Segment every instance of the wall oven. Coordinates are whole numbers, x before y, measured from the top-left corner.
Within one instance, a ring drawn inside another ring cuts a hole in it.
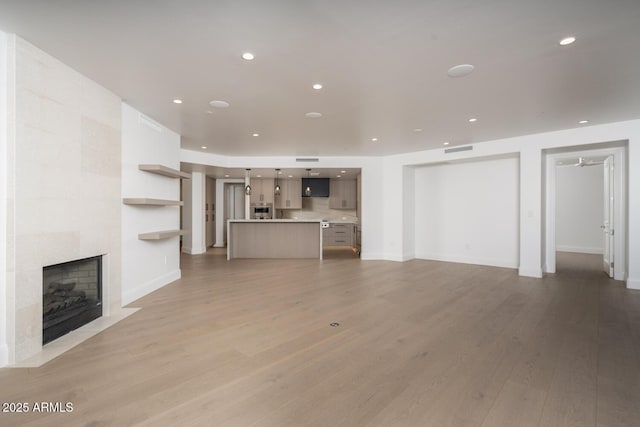
[[[273,213],[273,206],[270,202],[269,204],[260,204],[262,205],[255,204],[251,204],[250,211],[250,219],[273,219],[272,211]]]

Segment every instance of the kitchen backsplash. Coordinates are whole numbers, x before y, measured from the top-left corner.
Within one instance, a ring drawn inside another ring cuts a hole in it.
[[[333,221],[350,221],[357,222],[358,218],[357,217],[356,210],[343,210],[329,209],[329,197],[308,197],[302,199],[302,210],[292,210],[288,209],[282,210],[276,210],[276,218],[291,219],[323,219]]]

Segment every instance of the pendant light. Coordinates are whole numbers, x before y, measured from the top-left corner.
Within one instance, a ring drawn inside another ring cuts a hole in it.
[[[308,174],[308,177],[307,184],[304,191],[306,197],[307,196],[311,196],[312,192],[310,183],[309,178],[310,180],[310,173],[311,169],[307,168],[306,170]]]
[[[250,175],[250,170],[252,169],[246,169],[246,177],[245,182],[249,181],[248,182],[245,187],[245,195],[251,196]]]
[[[278,174],[280,173],[280,169],[275,169],[276,173],[275,177],[275,181],[276,185],[275,186],[274,193],[277,197],[278,196],[281,194],[281,188],[278,182]]]

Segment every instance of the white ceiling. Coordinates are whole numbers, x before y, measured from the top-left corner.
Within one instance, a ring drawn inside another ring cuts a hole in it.
[[[14,32],[119,95],[129,104],[182,135],[182,148],[232,155],[281,155],[304,156],[381,155],[440,147],[445,140],[455,145],[580,126],[578,120],[591,120],[588,125],[640,118],[640,0],[399,0],[393,1],[213,0],[6,1],[0,0],[0,30]],[[466,78],[448,78],[447,68],[462,63],[474,64],[476,70]],[[211,108],[207,103],[216,98],[232,104],[225,110]],[[562,47],[557,42],[568,34],[578,37],[573,45]],[[243,51],[252,51],[257,59],[248,63],[239,57]],[[305,112],[321,111],[322,119],[306,119]],[[325,88],[315,92],[310,86],[319,81]],[[184,100],[183,105],[172,104],[174,97]]]

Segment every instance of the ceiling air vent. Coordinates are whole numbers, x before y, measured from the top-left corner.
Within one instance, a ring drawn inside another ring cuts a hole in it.
[[[473,150],[473,146],[464,146],[460,147],[456,147],[444,149],[444,152],[445,154],[458,152],[464,151],[468,151]]]
[[[157,132],[162,132],[162,126],[158,123],[143,114],[139,113],[139,124],[143,124]]]
[[[319,160],[319,158],[296,158],[296,162],[318,162]]]

